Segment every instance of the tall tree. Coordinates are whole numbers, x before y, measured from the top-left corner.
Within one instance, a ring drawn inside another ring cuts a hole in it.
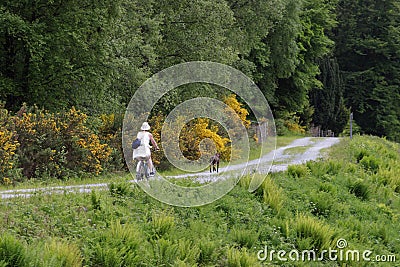
[[[321,72],[318,79],[322,82],[322,88],[314,88],[310,92],[310,101],[315,111],[313,115],[313,123],[316,125],[321,126],[323,130],[331,130],[336,134],[341,133],[346,125],[348,120],[349,110],[345,107],[343,92],[344,94],[344,88],[343,79],[340,73],[339,67],[336,59],[327,57],[322,59],[319,64]]]
[[[335,55],[337,56],[340,68],[343,74],[345,83],[345,96],[349,106],[354,113],[355,119],[365,133],[387,136],[392,139],[399,141],[400,137],[400,20],[400,2],[396,0],[382,0],[378,1],[368,0],[345,1],[341,0],[337,9],[339,23],[333,37],[336,43]]]
[[[245,0],[226,0],[234,14],[235,21],[234,28],[230,32],[229,38],[237,49],[239,58],[233,65],[250,77],[256,80],[261,76],[256,70],[256,64],[266,64],[270,56],[270,48],[264,42],[264,40],[268,34],[272,31],[279,20],[281,20],[284,15],[285,4],[283,0],[255,0],[251,1]],[[257,56],[250,56],[251,51],[257,51]],[[255,58],[260,62],[254,62]]]
[[[292,0],[282,0],[281,3],[282,8],[281,12],[281,16],[277,16],[275,21],[273,21],[273,28],[269,31],[267,35],[262,38],[261,43],[252,49],[250,56],[250,60],[256,64],[257,68],[257,83],[274,109],[274,111],[280,110],[292,107],[285,102],[281,107],[281,97],[277,91],[283,89],[279,83],[279,79],[290,78],[299,64],[298,59],[299,48],[296,41],[300,34],[300,14],[301,2]],[[292,88],[295,95],[295,88]]]
[[[157,45],[156,49],[157,59],[157,70],[161,70],[168,67],[181,63],[191,61],[213,61],[225,64],[232,65],[238,58],[238,50],[235,42],[230,39],[231,33],[235,26],[233,13],[226,1],[222,0],[218,1],[210,0],[179,0],[173,1],[165,0],[161,0],[154,3],[154,8],[158,13],[160,20],[160,27],[161,40]],[[192,98],[196,96],[219,96],[211,86],[194,84],[182,86],[164,96],[156,107],[157,111],[167,113],[181,102],[189,97]]]
[[[285,113],[303,113],[309,106],[308,92],[311,88],[323,86],[316,77],[319,73],[318,60],[325,56],[332,49],[333,43],[327,35],[327,31],[335,25],[335,20],[334,11],[336,2],[329,0],[322,1],[318,0],[305,0],[301,1],[283,0],[284,11],[283,16],[279,17],[270,33],[263,39],[264,45],[256,48],[252,51],[253,60],[257,65],[257,70],[261,77],[258,83],[266,95],[278,115]]]
[[[237,51],[229,39],[229,31],[231,31],[234,25],[234,20],[233,13],[225,1],[201,0],[192,1],[190,0],[179,0],[175,1],[161,0],[156,2],[154,7],[159,13],[162,18],[161,27],[162,40],[157,48],[157,53],[159,56],[159,68],[162,69],[173,65],[179,63],[196,60],[210,60],[226,64],[230,64],[237,59]]]
[[[60,109],[73,105],[92,106],[99,102],[104,101],[110,81],[110,70],[106,64],[109,53],[109,47],[106,42],[107,36],[111,29],[111,23],[116,14],[116,1],[106,0],[97,1],[85,0],[50,1],[40,0],[16,1],[6,0],[1,2],[0,11],[0,98],[6,101],[7,108],[16,109],[24,102],[31,104],[37,104],[49,109]]]
[[[107,38],[107,42],[110,52],[108,62],[109,67],[112,71],[110,90],[118,95],[123,103],[129,102],[136,89],[153,73],[157,70],[158,64],[156,49],[157,45],[161,42],[161,30],[162,16],[154,6],[155,0],[121,0],[118,8],[119,12],[112,22],[112,29]]]

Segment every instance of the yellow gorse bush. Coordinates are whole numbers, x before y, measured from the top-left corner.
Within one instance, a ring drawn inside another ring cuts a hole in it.
[[[108,133],[114,126],[115,122],[115,114],[102,114],[100,117],[100,119],[102,123],[99,130],[104,133]]]
[[[243,124],[248,129],[251,123],[250,120],[246,119],[249,114],[248,110],[245,108],[243,106],[237,99],[235,94],[232,94],[227,97],[225,97],[224,102],[226,104],[231,108],[234,110],[234,111],[238,116]]]
[[[200,147],[200,143],[205,139],[209,139],[213,141],[216,147],[216,150],[221,154],[223,159],[230,159],[230,148],[226,145],[230,142],[229,138],[223,137],[218,134],[219,130],[219,127],[215,125],[211,125],[210,120],[206,118],[199,118],[194,120],[183,128],[180,136],[181,144],[180,144],[182,152],[188,159],[194,160],[199,158],[201,154]],[[212,152],[208,149],[203,150],[204,154]],[[211,154],[207,155],[211,157]]]
[[[101,163],[107,161],[111,153],[111,148],[106,144],[102,144],[98,136],[94,134],[90,134],[86,139],[82,138],[77,141],[77,144],[82,148],[87,151],[87,156],[83,158],[83,160],[81,163],[87,171],[93,171],[98,175],[103,169]]]
[[[8,130],[3,127],[0,127],[0,174],[5,175],[8,171],[14,167],[14,163],[15,153],[19,144],[17,140],[16,141],[15,133],[12,132]]]
[[[284,124],[290,132],[298,134],[302,134],[302,135],[306,133],[306,127],[300,125],[300,117],[296,116],[293,113],[292,116],[290,119],[286,119],[284,122]]]
[[[19,146],[19,142],[17,141],[17,137],[15,132],[12,127],[13,123],[9,115],[8,111],[4,109],[0,106],[0,182],[4,184],[11,184],[12,182],[9,177],[11,170],[17,167],[16,164],[17,163],[16,156],[16,152]]]
[[[54,177],[62,177],[71,173],[80,171],[98,174],[104,170],[104,165],[109,159],[111,152],[109,145],[101,141],[100,137],[96,134],[86,124],[88,116],[73,107],[66,112],[58,113],[51,113],[34,107],[30,112],[27,107],[23,107],[14,118],[15,124],[15,128],[18,134],[18,140],[21,145],[18,150],[20,161],[20,166],[23,170],[23,174],[27,177],[45,176]]]
[[[151,131],[154,139],[157,143],[159,145],[160,151],[152,154],[152,159],[154,164],[159,165],[166,160],[164,155],[162,146],[161,141],[161,133],[163,125],[164,117],[163,115],[159,114],[158,115],[152,116],[150,120],[149,119],[149,123],[151,126]]]

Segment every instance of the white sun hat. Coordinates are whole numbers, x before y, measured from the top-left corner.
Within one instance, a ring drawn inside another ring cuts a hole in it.
[[[142,127],[141,125],[141,130],[150,130],[150,124],[149,126],[148,122],[143,122]]]

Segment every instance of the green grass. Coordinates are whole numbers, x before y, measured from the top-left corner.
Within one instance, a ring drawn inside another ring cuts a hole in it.
[[[296,155],[301,154],[308,150],[312,145],[307,145],[309,146],[303,146],[291,147],[284,150],[283,154],[286,155]]]
[[[294,167],[292,171],[270,174],[261,187],[252,194],[247,189],[252,177],[244,177],[232,191],[217,201],[201,207],[189,208],[170,207],[150,197],[137,186],[122,180],[111,184],[108,190],[98,191],[88,194],[64,194],[58,195],[38,194],[27,199],[21,198],[3,200],[0,206],[0,266],[258,266],[262,263],[257,258],[257,252],[266,247],[270,250],[315,249],[319,252],[327,248],[336,249],[336,241],[341,238],[346,239],[349,249],[370,250],[376,255],[396,255],[399,262],[400,240],[400,194],[397,190],[400,171],[400,146],[382,139],[367,137],[355,137],[352,141],[345,139],[329,151],[330,159]],[[370,263],[340,260],[331,262],[325,256],[323,262],[302,262],[280,261],[276,258],[271,262],[267,260],[263,262],[266,266],[375,266]],[[376,266],[395,266],[398,262],[386,262]],[[364,157],[370,157],[362,163]]]

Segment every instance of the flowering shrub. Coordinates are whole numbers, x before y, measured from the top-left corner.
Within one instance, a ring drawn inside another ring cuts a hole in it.
[[[225,160],[230,160],[230,147],[226,145],[231,141],[228,138],[220,136],[218,133],[219,131],[219,126],[211,124],[209,119],[203,118],[199,118],[190,122],[182,129],[180,137],[180,144],[183,155],[188,159],[195,160],[199,158],[202,152],[207,154],[212,151],[210,147],[207,143],[201,145],[202,140],[209,139],[213,141],[216,147],[216,150],[221,154],[221,158]],[[207,156],[211,157],[211,153]]]
[[[92,171],[98,174],[103,170],[101,163],[107,161],[111,153],[111,149],[109,148],[108,144],[101,144],[99,137],[95,134],[90,134],[80,138],[76,143],[81,148],[83,157],[81,163],[83,168],[87,171],[92,172]]]
[[[18,140],[21,145],[18,149],[18,153],[20,158],[20,164],[23,170],[23,174],[28,178],[33,177],[45,176],[54,177],[63,177],[67,175],[71,172],[93,172],[98,175],[103,169],[103,166],[107,161],[112,151],[107,144],[102,143],[97,135],[85,125],[88,116],[72,108],[68,112],[60,113],[52,113],[41,110],[35,107],[30,112],[24,105],[15,117],[15,127],[18,134]]]
[[[248,129],[251,123],[250,120],[246,119],[249,114],[248,110],[242,106],[244,105],[242,104],[236,99],[236,95],[232,94],[230,95],[224,99],[224,103],[228,105],[229,107],[233,109],[240,119],[243,124]]]
[[[229,159],[231,154],[230,152],[229,139],[220,135],[218,126],[211,123],[210,119],[202,118],[198,118],[189,122],[181,129],[175,129],[167,125],[163,125],[164,117],[160,114],[152,117],[149,122],[152,128],[151,131],[155,140],[159,145],[161,151],[152,154],[152,158],[155,164],[159,165],[159,168],[168,168],[167,160],[163,152],[161,141],[161,130],[168,132],[179,133],[179,148],[184,156],[190,160],[195,160],[199,159],[201,154],[204,154],[210,158],[212,151],[210,143],[202,141],[209,138],[215,144],[217,152],[221,153],[221,158],[225,160]]]
[[[152,153],[152,158],[153,162],[155,165],[159,165],[160,168],[163,169],[167,168],[167,161],[165,157],[161,143],[161,133],[165,117],[161,114],[159,114],[151,117],[150,121],[149,119],[149,123],[151,126],[151,131],[154,139],[157,143],[160,149],[160,151]]]
[[[304,135],[306,132],[306,127],[301,125],[300,122],[300,117],[299,117],[294,114],[283,114],[281,118],[275,120],[275,123],[277,134],[281,136],[284,135],[296,134],[300,135]]]
[[[299,122],[299,118],[297,116],[294,121],[290,120],[287,120],[285,121],[285,125],[289,131],[293,133],[298,134],[304,135],[306,132],[305,126],[301,126]]]
[[[98,128],[99,133],[98,134],[101,142],[108,144],[110,149],[111,149],[111,153],[108,158],[106,166],[108,170],[118,170],[127,169],[126,163],[124,159],[122,148],[121,143],[122,145],[122,137],[121,133],[122,127],[123,115],[109,114],[102,114],[100,117],[101,124]]]
[[[16,135],[15,131],[11,130],[11,122],[10,117],[7,110],[0,108],[0,179],[0,183],[8,184],[12,183],[9,177],[11,171],[16,167],[17,159],[16,155],[16,151],[19,145]]]
[[[18,142],[15,138],[15,134],[12,132],[8,130],[1,126],[0,131],[0,173],[5,174],[8,170],[13,168],[14,164],[14,160],[15,152],[17,148],[18,144]]]

